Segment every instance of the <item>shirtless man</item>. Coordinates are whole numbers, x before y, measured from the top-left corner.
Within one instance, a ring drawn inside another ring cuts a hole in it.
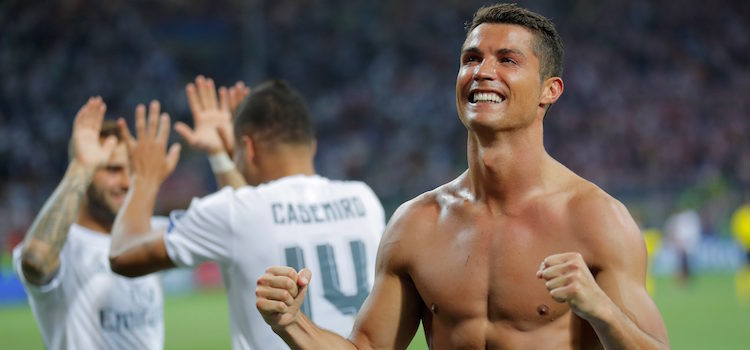
[[[562,68],[562,43],[552,23],[542,16],[513,5],[496,5],[478,10],[463,44],[456,86],[456,99],[459,118],[468,130],[468,170],[451,182],[403,204],[392,217],[379,247],[375,286],[358,315],[348,341],[317,327],[298,311],[312,274],[306,268],[298,272],[286,267],[271,267],[258,281],[256,306],[275,332],[293,348],[316,349],[406,349],[421,319],[429,347],[435,349],[640,349],[668,348],[668,337],[662,317],[645,289],[647,251],[639,230],[624,206],[593,184],[581,178],[549,156],[543,146],[543,119],[548,109],[563,93]]]

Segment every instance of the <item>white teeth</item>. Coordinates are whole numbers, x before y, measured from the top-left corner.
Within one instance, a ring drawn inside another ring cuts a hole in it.
[[[500,103],[504,100],[502,97],[495,93],[489,92],[478,92],[474,94],[473,99],[474,102],[489,102]]]

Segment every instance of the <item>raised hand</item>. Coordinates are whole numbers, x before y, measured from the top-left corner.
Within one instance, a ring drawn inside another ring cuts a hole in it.
[[[219,88],[219,95],[220,101],[227,101],[221,103],[223,104],[228,103],[229,109],[231,113],[232,119],[236,118],[236,111],[242,101],[250,92],[250,88],[245,86],[245,85],[242,81],[238,81],[235,85],[228,88],[222,87]],[[224,148],[228,154],[232,155],[234,146],[234,140],[233,123],[229,123],[228,125],[220,126],[217,128],[222,141]]]
[[[537,277],[546,280],[545,284],[552,298],[558,302],[568,304],[576,315],[585,319],[589,319],[597,313],[610,299],[597,283],[581,255],[577,253],[563,253],[549,256],[545,258],[536,274]]]
[[[228,89],[223,87],[219,89],[219,96],[217,100],[217,92],[213,80],[199,75],[193,83],[189,83],[186,87],[187,96],[193,118],[194,128],[190,128],[187,124],[180,122],[175,123],[175,130],[193,147],[210,155],[225,151],[225,143],[233,149],[234,141],[232,118],[232,105],[238,104],[237,98],[240,93],[237,86]],[[222,141],[222,137],[226,138],[226,141]],[[220,129],[223,135],[219,135]]]
[[[303,269],[298,272],[291,267],[281,266],[275,266],[267,269],[265,274],[260,277],[257,282],[256,297],[256,306],[264,319],[273,329],[282,328],[294,322],[300,313],[300,308],[307,292],[307,288],[312,272],[308,269]]]
[[[232,116],[234,116],[236,112],[239,105],[242,101],[251,91],[249,87],[245,86],[244,82],[238,81],[232,86],[227,89],[223,87],[219,89],[221,99],[222,88],[227,92],[227,97],[229,106]]]
[[[102,143],[100,143],[100,134],[102,122],[106,111],[106,105],[100,97],[96,97],[91,97],[81,108],[78,112],[75,118],[73,128],[72,137],[75,154],[75,161],[87,167],[96,167],[107,162],[117,142],[116,136],[110,136]]]
[[[174,169],[179,159],[180,145],[175,143],[166,152],[166,146],[170,130],[170,117],[165,113],[160,113],[160,103],[154,100],[149,105],[148,122],[146,118],[146,107],[142,104],[137,105],[135,113],[136,121],[136,132],[137,140],[133,138],[124,120],[120,118],[118,122],[129,149],[132,170],[137,178],[151,180],[161,183]]]

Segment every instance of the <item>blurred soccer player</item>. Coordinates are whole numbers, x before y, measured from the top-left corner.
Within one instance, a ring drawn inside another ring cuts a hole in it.
[[[651,349],[668,347],[667,333],[661,317],[645,288],[646,250],[638,228],[624,206],[591,183],[584,180],[550,157],[544,149],[542,121],[548,109],[562,95],[562,43],[552,23],[542,16],[511,4],[481,8],[475,15],[462,48],[456,87],[456,100],[459,116],[468,131],[468,170],[453,181],[404,204],[393,216],[379,247],[375,286],[358,316],[349,340],[319,329],[299,311],[313,273],[306,269],[298,273],[287,267],[273,267],[257,282],[258,307],[267,322],[293,348],[316,349],[405,349],[410,342],[421,319],[429,347],[437,349]]]
[[[735,210],[731,216],[730,223],[732,235],[745,252],[745,257],[744,266],[739,268],[735,276],[735,289],[738,300],[744,305],[750,304],[750,203],[746,202]]]
[[[228,298],[231,321],[232,344],[235,349],[274,349],[287,347],[268,328],[255,308],[255,283],[269,265],[309,266],[322,278],[311,286],[311,298],[303,307],[308,316],[326,328],[343,334],[351,329],[354,317],[370,290],[374,279],[374,258],[385,223],[382,205],[368,186],[360,182],[330,180],[315,174],[313,163],[316,143],[307,109],[300,96],[282,81],[269,81],[255,88],[239,107],[234,125],[234,162],[249,185],[238,190],[227,187],[202,199],[195,199],[183,215],[172,214],[170,230],[151,230],[146,216],[153,206],[159,186],[168,174],[172,158],[165,154],[168,120],[161,120],[162,129],[156,133],[157,119],[137,120],[137,141],[131,140],[134,178],[128,197],[115,222],[110,260],[114,271],[127,276],[138,276],[174,266],[195,266],[204,261],[216,261],[220,267]]]
[[[678,254],[679,262],[678,282],[682,285],[687,285],[691,280],[692,274],[690,259],[699,246],[701,241],[702,232],[702,226],[700,217],[697,211],[693,209],[685,209],[669,216],[665,222],[665,233],[667,241]]]
[[[49,349],[162,349],[164,341],[162,282],[156,274],[134,279],[125,278],[111,272],[109,266],[110,231],[117,212],[124,200],[130,184],[130,168],[126,146],[121,140],[117,123],[103,121],[106,106],[100,97],[90,99],[80,110],[75,119],[71,144],[70,164],[61,182],[35,219],[24,240],[14,251],[14,266],[27,292],[33,313],[40,327],[45,347]]]

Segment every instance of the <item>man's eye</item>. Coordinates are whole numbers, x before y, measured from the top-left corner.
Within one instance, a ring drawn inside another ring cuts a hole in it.
[[[516,63],[513,59],[505,57],[500,60],[503,63],[509,63],[516,64]]]
[[[479,61],[479,58],[476,56],[467,56],[464,58],[464,62],[475,62]]]

